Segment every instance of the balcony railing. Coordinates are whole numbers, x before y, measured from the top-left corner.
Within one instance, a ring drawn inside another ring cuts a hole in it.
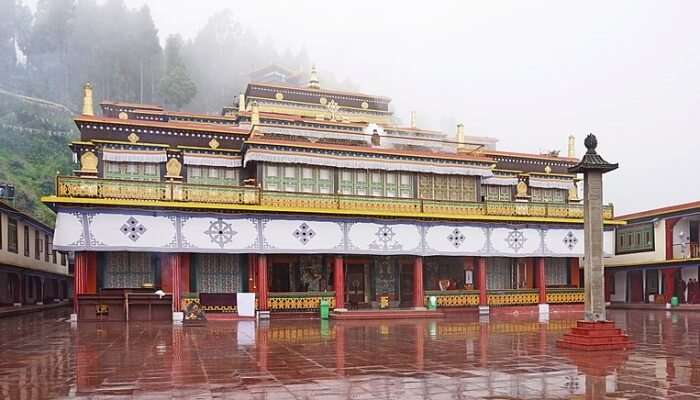
[[[130,200],[147,203],[152,202],[192,202],[222,205],[254,205],[277,209],[382,212],[404,214],[418,214],[469,217],[491,216],[569,218],[576,219],[583,219],[583,208],[581,204],[564,204],[550,203],[486,201],[482,202],[429,200],[409,198],[394,198],[337,194],[297,193],[270,191],[265,191],[255,187],[238,187],[192,184],[177,182],[155,182],[73,177],[57,177],[56,190],[57,197],[81,199]],[[604,206],[603,214],[605,219],[613,219],[613,206]]]

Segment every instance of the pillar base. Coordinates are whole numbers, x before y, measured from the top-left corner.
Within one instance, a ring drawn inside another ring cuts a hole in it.
[[[414,307],[411,309],[418,311],[427,311],[427,308],[424,306],[416,306],[418,307]]]
[[[334,308],[333,311],[336,312],[346,312],[349,310],[345,308]]]
[[[18,302],[13,303],[13,306],[16,307],[21,307],[22,305],[22,303]]]
[[[270,311],[257,311],[257,319],[261,319],[259,320],[266,319],[270,319]]]
[[[610,321],[593,321],[579,320],[576,327],[562,337],[557,340],[557,347],[566,349],[590,351],[604,351],[629,349],[634,346],[627,335],[623,333],[621,329],[615,327],[614,322]]]
[[[545,314],[547,314],[548,315],[550,311],[549,306],[549,304],[545,303],[541,303],[543,304],[538,304],[538,310],[540,315]]]
[[[78,315],[76,313],[72,313],[71,312],[69,321],[72,322],[77,322],[78,320]]]
[[[173,323],[180,324],[183,322],[184,318],[184,313],[182,312],[174,312],[173,311],[172,316]]]
[[[43,301],[38,301],[40,302],[36,302],[35,305],[44,305]]]
[[[490,311],[490,309],[488,305],[481,305],[478,307],[479,315],[489,315]]]

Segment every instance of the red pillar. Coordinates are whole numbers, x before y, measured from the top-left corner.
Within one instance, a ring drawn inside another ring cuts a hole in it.
[[[345,284],[344,273],[344,261],[342,256],[338,255],[334,257],[334,272],[333,270],[334,278],[335,302],[335,309],[345,309],[344,301],[345,299],[344,282]]]
[[[96,293],[96,254],[91,252],[77,252],[75,256],[74,284],[73,303],[73,309],[75,314],[78,314],[78,296],[82,294],[91,293]]]
[[[486,266],[486,258],[482,257],[478,257],[478,277],[479,301],[479,306],[488,306],[487,291]]]
[[[580,287],[580,273],[579,258],[575,257],[569,259],[570,263],[570,286],[576,288]]]
[[[257,285],[258,301],[258,311],[268,311],[268,294],[269,290],[268,285],[268,276],[267,259],[266,255],[257,255],[257,273],[258,281]]]
[[[172,287],[172,311],[177,312],[181,310],[181,304],[180,297],[181,299],[182,288],[181,255],[175,254],[170,256],[171,262],[171,268],[170,268]]]
[[[669,268],[671,269],[666,269],[662,270],[663,278],[663,292],[666,302],[670,302],[672,297],[674,296],[675,288],[675,272],[678,270],[674,268]]]
[[[421,256],[417,256],[414,261],[414,272],[413,289],[413,293],[414,307],[418,308],[420,307],[424,307],[424,295],[423,272],[423,259]]]
[[[539,304],[546,304],[546,284],[545,261],[545,257],[541,257],[537,259],[537,271],[539,295]]]
[[[257,276],[256,272],[257,268],[257,255],[253,254],[249,254],[248,259],[248,292],[256,292],[257,284]]]

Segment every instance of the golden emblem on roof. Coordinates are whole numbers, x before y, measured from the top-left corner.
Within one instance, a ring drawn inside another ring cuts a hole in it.
[[[217,149],[220,145],[220,143],[214,138],[207,144],[213,149]]]
[[[129,142],[134,143],[138,142],[140,139],[140,138],[136,133],[132,132],[127,136],[127,140],[128,138]]]
[[[275,95],[276,100],[281,101],[285,98],[284,97],[283,93],[279,92],[278,91]]]

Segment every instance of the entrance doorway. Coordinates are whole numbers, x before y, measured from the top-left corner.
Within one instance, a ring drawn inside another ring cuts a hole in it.
[[[414,266],[411,264],[401,264],[400,269],[400,307],[409,307],[413,306],[413,290],[414,270]]]
[[[356,263],[348,262],[346,270],[346,280],[345,284],[348,298],[348,306],[352,309],[357,309],[366,305],[365,290],[365,273],[366,265],[363,263]]]

